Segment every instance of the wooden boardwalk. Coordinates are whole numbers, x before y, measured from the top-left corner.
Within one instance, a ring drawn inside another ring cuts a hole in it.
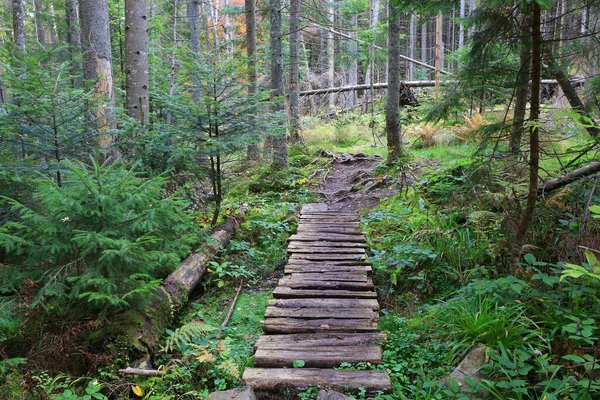
[[[257,390],[273,391],[286,387],[302,388],[312,385],[340,390],[364,388],[369,392],[390,391],[391,385],[386,371],[372,370],[350,371],[332,369],[344,362],[353,363],[364,362],[374,364],[382,363],[380,342],[385,339],[385,335],[376,332],[379,306],[371,275],[371,265],[365,261],[366,253],[365,239],[358,228],[358,214],[349,212],[328,211],[326,204],[312,204],[303,207],[297,233],[290,238],[288,250],[290,258],[266,311],[264,329],[265,335],[261,336],[255,345],[254,368],[247,368],[243,375],[244,382]],[[303,360],[303,368],[292,368],[296,360]]]

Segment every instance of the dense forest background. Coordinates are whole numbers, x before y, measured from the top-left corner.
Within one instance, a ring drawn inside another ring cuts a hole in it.
[[[380,204],[362,212],[362,226],[368,237],[382,311],[379,329],[388,332],[383,365],[393,379],[394,392],[378,398],[435,399],[465,398],[464,387],[439,383],[477,342],[486,345],[485,378],[471,389],[482,399],[594,399],[600,396],[600,291],[599,234],[600,2],[593,0],[442,1],[384,0],[301,1],[177,0],[0,0],[0,399],[204,398],[210,391],[238,386],[242,369],[248,366],[277,268],[286,260],[286,240],[295,228],[299,207],[318,198],[316,188],[326,182],[337,153],[365,153],[382,159],[350,192],[385,188]],[[207,273],[191,286],[168,280],[190,253],[200,254]],[[152,377],[122,376],[118,371],[128,365],[162,372]],[[229,325],[220,327],[237,287],[244,289]],[[161,297],[167,281],[180,290]],[[215,232],[226,232],[227,240],[215,243]],[[288,396],[311,398],[312,390]],[[341,368],[370,368],[364,365],[348,365]]]

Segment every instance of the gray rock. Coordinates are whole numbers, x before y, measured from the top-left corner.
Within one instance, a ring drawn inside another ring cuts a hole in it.
[[[206,398],[206,400],[257,400],[253,390],[250,386],[243,386],[245,387],[224,391],[214,392],[209,394]]]
[[[317,400],[353,400],[353,398],[347,396],[341,393],[335,391],[329,390],[320,390],[317,396]]]
[[[451,380],[454,380],[462,389],[471,387],[465,382],[465,377],[468,377],[476,381],[480,381],[483,377],[480,373],[481,368],[486,364],[486,346],[483,344],[477,344],[465,357],[454,370],[449,377],[443,379],[441,382],[449,386]]]

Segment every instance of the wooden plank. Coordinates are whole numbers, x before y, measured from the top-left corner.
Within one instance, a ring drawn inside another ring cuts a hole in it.
[[[376,333],[320,333],[276,335],[264,335],[260,336],[255,345],[255,349],[259,347],[264,348],[295,349],[330,346],[361,346],[378,345],[386,340],[387,335],[383,333],[374,332]]]
[[[329,290],[333,289],[338,290],[352,290],[356,291],[365,290],[374,290],[374,286],[372,281],[363,282],[343,281],[332,281],[310,280],[294,280],[283,278],[279,282],[279,287],[287,287],[295,289],[310,289]]]
[[[371,263],[363,260],[356,261],[354,260],[341,260],[337,261],[333,260],[327,261],[313,261],[301,258],[289,258],[287,266],[292,266],[296,265],[299,266],[309,265],[310,266],[314,265],[329,266],[371,266]]]
[[[328,299],[318,298],[316,299],[272,299],[268,301],[268,306],[275,306],[281,308],[301,308],[308,307],[315,308],[319,307],[328,308],[336,307],[349,308],[369,308],[376,311],[379,310],[379,304],[376,299],[352,299],[336,298]]]
[[[301,215],[348,215],[359,216],[359,213],[355,211],[351,211],[345,210],[347,211],[335,210],[317,210],[313,211],[307,210],[309,211],[303,211],[302,210]]]
[[[301,213],[320,212],[327,212],[328,210],[328,205],[325,203],[309,203],[302,206]]]
[[[319,273],[311,272],[306,272],[303,271],[299,272],[295,272],[290,274],[292,280],[298,280],[333,281],[363,282],[368,282],[368,274],[366,271],[360,272],[343,271],[341,272],[323,272]]]
[[[310,319],[284,318],[266,318],[263,329],[265,333],[302,333],[325,332],[373,332],[377,330],[377,324],[375,320],[367,319],[345,319],[323,318]]]
[[[313,264],[300,264],[298,265],[294,264],[285,266],[284,274],[303,273],[339,273],[346,272],[351,273],[366,272],[368,273],[373,272],[371,266],[367,265],[362,266],[360,265],[355,266],[349,265],[350,266],[342,265],[334,265],[320,264],[317,263]]]
[[[329,233],[331,234],[318,233],[302,232],[304,233],[293,234],[289,239],[289,241],[307,241],[309,242],[317,240],[322,240],[332,242],[352,242],[363,243],[367,240],[362,236],[339,234]]]
[[[295,289],[287,287],[278,287],[273,292],[273,296],[280,299],[291,298],[358,298],[370,298],[377,299],[377,294],[373,291],[362,291],[340,290],[323,290],[301,289]]]
[[[320,226],[327,227],[358,227],[360,223],[356,222],[352,222],[346,221],[347,222],[339,221],[331,221],[311,220],[301,220],[298,226],[303,226],[316,227]]]
[[[297,230],[298,233],[311,233],[315,234],[324,233],[329,233],[349,235],[353,235],[362,236],[362,230],[350,227],[342,227],[320,226],[298,225]]]
[[[302,254],[294,253],[290,258],[290,260],[299,260],[301,259],[315,261],[363,261],[366,259],[365,255],[345,254],[336,253],[318,254]]]
[[[288,248],[295,248],[318,247],[326,247],[349,248],[356,248],[363,249],[367,247],[366,243],[356,242],[338,242],[323,240],[301,241],[296,241],[290,240],[289,243]]]
[[[365,249],[357,248],[331,247],[314,247],[292,246],[288,246],[288,253],[325,253],[348,254],[352,254],[361,255],[366,254]]]
[[[347,390],[356,391],[362,387],[367,393],[388,392],[391,390],[391,383],[386,372],[379,370],[368,370],[354,371],[327,369],[303,368],[283,368],[279,369],[257,368],[246,368],[243,374],[243,380],[246,385],[252,386],[254,390],[274,391],[278,391],[285,388],[306,388],[312,385],[317,385],[323,388],[329,388],[343,391]]]
[[[342,319],[369,319],[378,320],[378,315],[370,308],[343,308],[339,307],[327,308],[320,307],[314,308],[282,308],[270,306],[266,308],[265,317],[268,318],[275,318],[284,317],[304,319],[329,318]]]
[[[332,368],[344,362],[352,363],[363,362],[367,362],[377,364],[381,363],[381,350],[379,346],[330,346],[328,347],[321,347],[298,349],[267,349],[259,347],[254,356],[254,367],[273,368],[292,367],[296,360],[303,360],[306,368]]]
[[[300,218],[300,223],[304,223],[306,222],[313,221],[317,223],[326,222],[349,222],[359,224],[358,218],[354,216],[348,216],[346,217],[342,216],[314,215],[302,215]]]

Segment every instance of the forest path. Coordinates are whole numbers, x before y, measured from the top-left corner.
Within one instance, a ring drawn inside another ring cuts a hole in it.
[[[387,372],[379,370],[337,370],[332,368],[343,363],[363,363],[379,364],[382,360],[380,343],[386,336],[376,332],[379,306],[371,275],[371,265],[366,260],[366,240],[359,228],[359,216],[357,211],[332,209],[330,204],[321,203],[305,205],[302,210],[297,233],[290,238],[288,249],[290,257],[266,311],[264,329],[265,335],[261,336],[255,346],[254,367],[244,370],[243,381],[258,391],[276,391],[284,387],[303,388],[314,385],[324,388],[358,391],[361,387],[370,393],[390,391],[391,385]]]

